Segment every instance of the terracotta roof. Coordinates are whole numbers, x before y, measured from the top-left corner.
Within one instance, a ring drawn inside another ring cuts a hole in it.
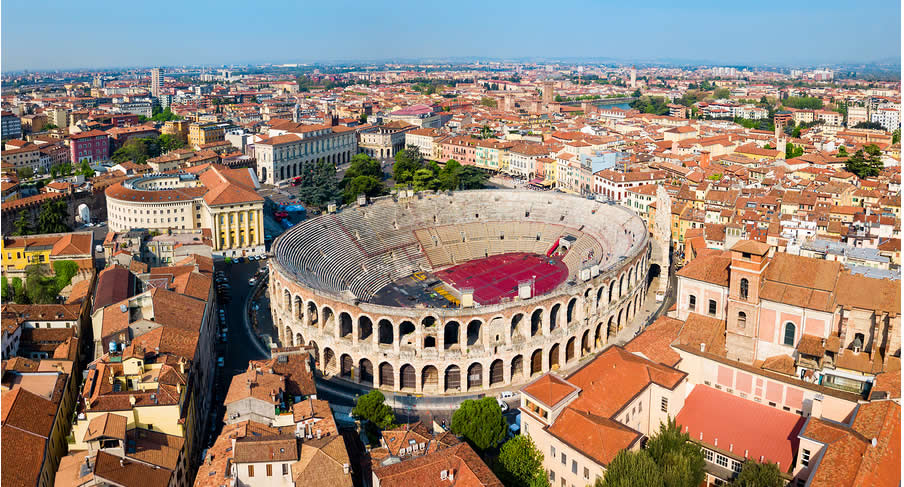
[[[729,267],[731,263],[731,253],[728,251],[721,251],[699,257],[693,260],[677,272],[678,277],[684,277],[727,287],[729,282]]]
[[[684,406],[675,419],[692,441],[716,448],[737,458],[765,459],[778,465],[782,472],[790,471],[798,444],[797,435],[806,421],[802,416],[763,405],[698,383],[685,400]]]
[[[765,256],[769,251],[771,247],[770,245],[762,242],[750,240],[740,240],[731,247],[731,251],[748,253],[760,256]]]
[[[248,398],[252,398],[267,402],[275,405],[280,403],[280,399],[276,396],[282,394],[285,389],[285,378],[279,374],[260,372],[252,369],[240,374],[233,376],[231,383],[224,401],[226,405]]]
[[[127,418],[117,414],[109,413],[105,413],[93,418],[89,423],[83,441],[87,442],[104,437],[125,440],[126,432]]]
[[[554,424],[546,429],[549,433],[604,466],[608,465],[620,451],[629,448],[644,436],[640,433],[614,420],[586,412],[567,407],[556,419]]]
[[[683,321],[665,316],[662,316],[644,329],[642,333],[634,338],[624,346],[627,351],[641,354],[652,361],[675,367],[681,359],[680,355],[669,346],[678,336],[680,331],[684,325]]]
[[[146,463],[122,458],[99,450],[95,458],[94,473],[96,477],[102,478],[126,487],[156,487],[168,485],[172,474],[170,470],[153,466]]]
[[[373,473],[379,480],[381,487],[407,487],[413,485],[421,487],[452,485],[459,487],[502,487],[502,483],[467,443],[460,443],[449,448],[445,448],[433,453],[404,460],[400,462],[380,468],[374,469]],[[443,470],[454,472],[454,484],[450,484],[448,480],[442,482],[440,474]]]
[[[344,441],[341,436],[334,436],[320,439],[308,440],[301,445],[298,461],[291,465],[292,477],[296,486],[306,486],[325,485],[340,487],[351,487],[353,483],[350,473],[345,473],[345,465],[350,465],[350,461]]]
[[[246,437],[236,441],[235,445],[234,458],[235,463],[279,462],[294,461],[298,460],[298,441],[293,434],[261,439]]]
[[[824,453],[811,475],[811,481],[808,485],[815,487],[823,487],[873,485],[899,485],[901,480],[900,468],[901,462],[900,445],[901,413],[900,406],[892,401],[878,401],[859,405],[850,426],[813,417],[810,418],[800,436],[815,440],[826,445]],[[877,445],[871,445],[874,438]]]
[[[529,395],[546,406],[553,407],[568,396],[579,389],[575,386],[565,381],[553,374],[545,374],[528,385],[523,388],[522,392]]]

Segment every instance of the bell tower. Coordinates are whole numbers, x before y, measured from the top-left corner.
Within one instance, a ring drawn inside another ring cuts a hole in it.
[[[740,240],[731,247],[731,261],[729,277],[729,291],[726,322],[726,345],[729,359],[741,360],[746,363],[752,363],[756,356],[756,342],[758,334],[759,312],[759,293],[766,268],[770,261],[771,246],[765,243],[751,240]]]

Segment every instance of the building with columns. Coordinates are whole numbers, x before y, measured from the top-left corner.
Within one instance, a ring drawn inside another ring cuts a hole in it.
[[[261,254],[265,252],[263,214],[264,199],[256,193],[259,183],[253,170],[248,168],[228,169],[217,166],[207,166],[199,173],[157,173],[132,179],[113,185],[106,189],[107,212],[110,232],[123,232],[140,228],[161,232],[176,230],[209,228],[213,239],[213,254],[231,257]]]

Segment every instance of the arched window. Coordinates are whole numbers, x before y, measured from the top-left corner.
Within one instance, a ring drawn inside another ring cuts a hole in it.
[[[789,346],[793,346],[794,344],[796,328],[794,324],[790,322],[787,322],[784,331],[783,344]]]
[[[746,326],[746,322],[747,318],[745,312],[739,312],[738,315],[737,325],[739,329],[744,329]]]
[[[709,301],[708,312],[710,315],[715,316],[717,312],[717,302],[714,300],[710,299]]]
[[[748,280],[745,278],[741,278],[740,281],[740,298],[745,300],[748,298],[749,284]]]
[[[690,311],[696,311],[696,296],[694,295],[690,295],[689,298],[689,304],[688,306]]]

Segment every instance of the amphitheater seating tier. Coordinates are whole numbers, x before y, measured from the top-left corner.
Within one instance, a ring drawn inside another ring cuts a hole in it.
[[[312,219],[296,225],[279,238],[274,252],[281,263],[306,285],[335,294],[348,289],[360,299],[367,300],[391,282],[423,269],[439,269],[489,255],[517,252],[546,253],[556,240],[565,235],[573,235],[576,240],[563,260],[572,276],[577,275],[583,265],[600,264],[604,269],[638,244],[646,230],[642,220],[622,209],[588,200],[556,194],[522,191],[486,190],[417,196],[407,200],[381,199],[367,206],[347,209],[336,214]]]

